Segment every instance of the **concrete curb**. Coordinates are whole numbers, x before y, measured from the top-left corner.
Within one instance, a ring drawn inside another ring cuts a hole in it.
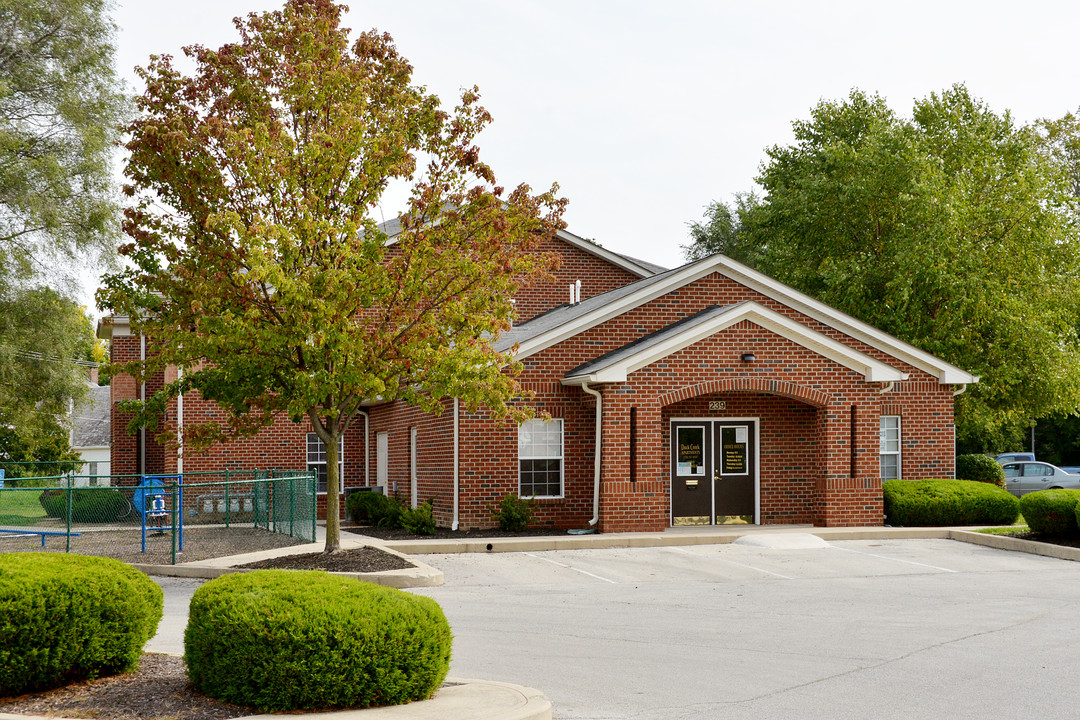
[[[320,552],[325,548],[321,542],[312,543],[174,565],[163,565],[132,563],[133,567],[149,575],[189,578],[212,579],[230,573],[252,571],[237,566],[275,557]],[[440,586],[444,583],[443,573],[439,570],[405,555],[375,539],[341,539],[342,550],[370,546],[399,557],[413,564],[413,568],[366,573],[356,573],[338,572],[334,574],[401,589],[416,587]]]
[[[448,677],[443,685],[431,699],[402,705],[363,709],[305,713],[288,713],[287,716],[316,716],[330,720],[552,720],[551,702],[539,690],[513,684],[482,680],[452,678]],[[5,713],[0,713],[0,720],[56,720],[51,717]],[[244,720],[280,720],[282,714],[247,715]]]

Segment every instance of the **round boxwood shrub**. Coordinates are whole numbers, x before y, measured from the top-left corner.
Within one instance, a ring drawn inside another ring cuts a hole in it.
[[[133,510],[130,502],[120,491],[107,488],[89,488],[82,487],[70,489],[72,521],[81,523],[98,522],[114,522],[127,516]],[[39,497],[39,502],[49,517],[62,519],[66,518],[69,491],[65,489],[50,489],[42,492]]]
[[[993,484],[1004,488],[1006,484],[1003,466],[990,456],[979,454],[969,454],[956,457],[956,478],[960,479]]]
[[[1029,493],[1020,497],[1020,508],[1026,522],[1033,532],[1062,536],[1080,536],[1080,527],[1077,520],[1076,510],[1080,497],[1080,490],[1062,489],[1055,489]]]
[[[37,553],[0,553],[0,697],[59,687],[71,682],[133,670],[137,666],[144,644],[154,635],[163,612],[163,594],[160,586],[144,574],[119,561],[100,557]]]
[[[929,479],[920,481],[891,480],[883,483],[885,516],[888,524],[906,526],[1006,525],[1014,523],[1019,516],[1020,508],[1017,499],[1004,489],[986,483],[948,479]]]
[[[267,711],[360,707],[396,704],[428,698],[440,686],[449,668],[451,631],[439,604],[428,598],[319,571],[263,570],[223,576],[201,586],[191,599],[188,625],[185,634],[185,657],[190,681],[205,695]]]

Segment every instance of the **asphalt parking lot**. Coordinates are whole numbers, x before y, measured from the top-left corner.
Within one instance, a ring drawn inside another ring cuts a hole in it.
[[[556,719],[647,718],[975,718],[1025,716],[1070,719],[1080,714],[1080,685],[1073,676],[1080,663],[1080,563],[991,549],[947,540],[832,541],[817,547],[779,549],[735,544],[650,548],[424,556],[423,560],[445,572],[445,586],[415,590],[440,601],[456,633],[451,675],[515,682],[541,689],[552,701]]]

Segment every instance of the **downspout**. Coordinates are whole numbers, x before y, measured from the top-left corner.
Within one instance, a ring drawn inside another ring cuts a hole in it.
[[[896,381],[889,381],[880,389],[878,391],[879,394],[884,394],[890,392],[894,387]]]
[[[369,412],[364,409],[359,409],[359,413],[363,415],[365,427],[364,428],[364,451],[365,473],[365,487],[370,485],[369,449]]]
[[[454,397],[453,424],[453,517],[451,530],[455,531],[458,529],[459,521],[459,488],[460,476],[459,472],[460,468],[459,463],[459,399]]]
[[[602,398],[600,393],[589,387],[588,383],[582,383],[581,387],[587,393],[594,396],[596,400],[594,457],[594,483],[593,506],[593,516],[587,523],[591,526],[595,526],[598,521],[600,493],[602,440]]]
[[[962,383],[957,390],[954,390],[953,395],[954,397],[958,396],[962,394],[966,391],[967,385]]]
[[[177,418],[178,428],[177,432],[178,446],[177,460],[176,469],[177,475],[182,475],[184,471],[183,465],[184,443],[183,439],[184,421],[184,406],[183,402],[184,398],[182,391],[178,396],[177,401]],[[183,371],[182,367],[178,367],[178,381],[183,379]]]
[[[141,449],[139,475],[146,475],[146,457],[147,453],[146,440],[146,429],[144,425],[140,430],[140,441]],[[144,333],[140,333],[140,362],[145,366],[146,354],[146,337]],[[145,376],[143,381],[140,385],[140,399],[145,404],[146,394]]]

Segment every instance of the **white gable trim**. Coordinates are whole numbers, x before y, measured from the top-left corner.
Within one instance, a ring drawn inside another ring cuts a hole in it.
[[[932,375],[942,384],[969,384],[978,382],[980,378],[833,308],[722,255],[717,254],[680,268],[659,282],[649,284],[638,292],[632,293],[520,344],[516,353],[517,359],[523,359],[686,285],[715,272],[730,278],[768,297]]]
[[[907,374],[788,318],[755,302],[749,301],[737,305],[709,320],[672,335],[661,342],[644,348],[640,351],[595,372],[566,378],[563,383],[571,386],[585,383],[626,382],[628,375],[745,320],[764,328],[862,375],[867,382],[889,383],[907,379]]]
[[[652,277],[656,272],[637,263],[626,257],[605,249],[599,245],[579,237],[565,230],[561,230],[556,233],[558,238],[570,245],[602,259],[611,264],[621,268],[641,278]]]

